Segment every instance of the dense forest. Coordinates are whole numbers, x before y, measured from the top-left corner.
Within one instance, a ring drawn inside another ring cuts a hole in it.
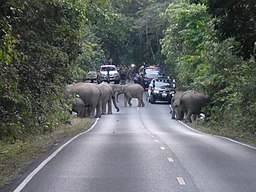
[[[83,76],[85,71],[98,68],[104,59],[112,58],[117,65],[125,65],[129,66],[133,63],[139,66],[143,63],[149,65],[158,64],[165,70],[165,74],[177,79],[179,89],[192,89],[205,92],[211,96],[211,105],[206,109],[208,118],[204,123],[208,126],[213,126],[222,129],[229,128],[234,131],[241,130],[249,134],[254,135],[256,131],[255,123],[256,105],[256,64],[255,60],[256,46],[256,5],[255,0],[231,0],[227,1],[215,0],[79,0],[28,0],[24,1],[14,0],[2,0],[0,8],[0,140],[13,141],[20,139],[25,139],[27,135],[50,132],[61,122],[69,118],[67,111],[68,107],[64,98],[65,85],[72,82],[79,81]]]

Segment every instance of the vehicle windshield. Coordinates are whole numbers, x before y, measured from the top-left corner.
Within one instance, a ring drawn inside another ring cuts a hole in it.
[[[145,72],[145,77],[154,78],[155,77],[159,77],[161,74],[159,70],[153,69],[146,69]]]
[[[116,71],[116,68],[114,67],[103,67],[102,66],[101,71],[109,71],[107,70],[112,71]]]
[[[167,82],[155,81],[155,86],[156,88],[160,88],[164,89],[167,88],[171,88],[171,87],[170,83]]]

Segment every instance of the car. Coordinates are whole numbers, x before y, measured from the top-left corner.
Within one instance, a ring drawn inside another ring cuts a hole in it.
[[[152,80],[153,79],[157,78],[162,77],[162,73],[160,68],[156,66],[153,66],[145,67],[144,66],[139,69],[140,77],[140,82],[141,80],[140,84],[145,88],[143,89],[148,90],[149,85]]]
[[[96,79],[97,81],[97,76],[98,76],[96,71],[89,71],[86,73],[85,80],[91,80],[89,81],[94,82]]]
[[[174,95],[176,91],[175,88],[176,88],[175,81],[174,79],[172,82],[171,82],[169,78],[165,77],[158,77],[160,78],[156,78],[152,79],[149,85],[148,92],[148,101],[152,104],[156,103],[156,101],[165,101],[169,103],[170,105],[171,101],[171,100]]]
[[[117,68],[115,65],[102,65],[100,68],[100,69],[97,80],[99,84],[100,83],[104,81],[110,83],[110,82],[114,82],[115,84],[119,84],[121,78]]]

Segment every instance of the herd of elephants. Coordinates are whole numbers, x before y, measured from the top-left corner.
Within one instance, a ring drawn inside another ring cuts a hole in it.
[[[131,107],[131,98],[138,98],[138,103],[137,107],[144,107],[143,95],[147,95],[143,87],[139,84],[133,84],[133,83],[124,85],[116,84],[111,84],[104,82],[97,84],[84,82],[80,82],[67,85],[66,90],[67,96],[69,96],[68,102],[72,105],[72,111],[76,112],[78,117],[94,117],[98,118],[105,114],[112,114],[112,102],[118,113],[119,109],[118,104],[118,97],[120,94],[124,94],[124,104],[126,108],[128,103]],[[191,90],[186,91],[178,91],[172,96],[171,103],[171,107],[172,119],[183,120],[184,118],[186,122],[190,122],[198,117],[201,112],[202,107],[206,106],[210,101],[209,96],[199,92]]]

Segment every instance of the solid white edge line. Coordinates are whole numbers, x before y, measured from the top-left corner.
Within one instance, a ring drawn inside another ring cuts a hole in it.
[[[90,128],[83,132],[75,136],[69,140],[61,146],[47,158],[35,169],[25,178],[22,182],[13,192],[20,192],[29,182],[47,163],[52,159],[65,147],[74,140],[78,137],[90,131],[95,126],[99,119],[100,118],[97,118],[93,125],[92,124],[91,128]]]
[[[221,135],[208,134],[197,130],[191,127],[183,122],[179,120],[177,121],[189,129],[195,132],[202,134],[212,135],[216,137],[222,138],[223,139],[228,140],[234,143],[250,148],[256,150],[256,147],[252,146],[248,144],[243,143],[229,138],[228,137],[220,136]],[[170,107],[172,106],[170,105],[169,105]]]
[[[202,134],[212,135],[213,136],[218,137],[223,139],[228,140],[234,143],[250,148],[256,150],[256,147],[252,146],[251,145],[240,142],[227,137],[222,136],[218,135],[210,134],[202,132],[199,131],[191,127],[179,120],[180,123],[190,129],[194,131],[195,132]]]

